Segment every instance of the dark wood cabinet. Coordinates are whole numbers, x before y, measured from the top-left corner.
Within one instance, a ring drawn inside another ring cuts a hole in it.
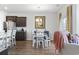
[[[13,16],[6,16],[6,21],[10,20],[16,23],[16,27],[26,27],[26,17]],[[16,40],[19,41],[25,41],[26,39],[26,32],[22,31],[17,31],[16,34]],[[4,23],[4,25],[5,25],[5,24]]]
[[[16,22],[17,16],[6,16],[6,21],[10,20],[14,22]]]
[[[16,27],[25,27],[26,25],[26,17],[17,17],[16,23]]]
[[[16,41],[25,41],[26,39],[26,32],[22,31],[17,31],[16,34]]]
[[[6,21],[10,20],[14,22],[16,22],[16,27],[26,27],[26,17],[22,17],[14,16],[6,16]]]

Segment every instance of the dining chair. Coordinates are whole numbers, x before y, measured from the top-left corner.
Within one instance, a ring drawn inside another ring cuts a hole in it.
[[[5,48],[7,48],[7,37],[5,32],[3,36],[4,44]]]
[[[4,48],[3,47],[3,40],[4,39],[0,38],[0,49]]]
[[[16,34],[16,30],[13,30],[12,33],[12,46],[15,46],[16,44],[16,38],[15,40]]]
[[[37,49],[39,45],[40,47],[41,43],[43,48],[44,48],[44,32],[40,32],[36,34],[37,38],[37,47],[36,45]]]
[[[5,48],[5,43],[3,37],[0,37],[0,49],[3,48]]]
[[[51,44],[50,35],[49,31],[44,31],[44,35],[45,43],[45,47],[49,47]]]
[[[6,44],[6,35],[4,30],[0,32],[0,46],[1,46],[5,48],[7,47]]]
[[[34,47],[36,42],[36,38],[37,40],[36,35],[36,30],[33,30],[32,33],[32,47]]]
[[[7,42],[7,46],[10,47],[11,47],[12,42],[11,44],[12,40],[12,30],[7,30],[6,36]]]

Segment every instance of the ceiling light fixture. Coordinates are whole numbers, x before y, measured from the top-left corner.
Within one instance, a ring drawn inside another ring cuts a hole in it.
[[[40,6],[36,7],[39,8],[40,8]]]

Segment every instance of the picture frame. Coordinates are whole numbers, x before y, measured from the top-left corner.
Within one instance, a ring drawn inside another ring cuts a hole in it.
[[[45,16],[35,16],[35,28],[38,29],[44,29],[45,27]]]

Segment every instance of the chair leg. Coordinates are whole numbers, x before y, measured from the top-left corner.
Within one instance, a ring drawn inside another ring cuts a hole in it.
[[[38,48],[38,44],[39,42],[37,40],[36,47],[37,48]]]
[[[39,47],[40,45],[40,40],[38,43]]]
[[[45,47],[48,47],[48,41],[45,41]]]
[[[16,40],[14,40],[14,45],[16,45]]]
[[[49,47],[49,42],[47,40],[47,47]]]
[[[42,41],[42,46],[44,49],[44,41]]]
[[[32,47],[34,47],[35,43],[34,39],[33,42]]]
[[[49,40],[48,42],[48,46],[51,46],[51,42]]]
[[[44,43],[46,48],[46,41]]]
[[[13,44],[13,38],[11,41],[11,47],[15,46]]]
[[[12,44],[13,48],[16,44],[16,41],[13,37]]]
[[[13,38],[11,41],[11,47],[13,47]]]

